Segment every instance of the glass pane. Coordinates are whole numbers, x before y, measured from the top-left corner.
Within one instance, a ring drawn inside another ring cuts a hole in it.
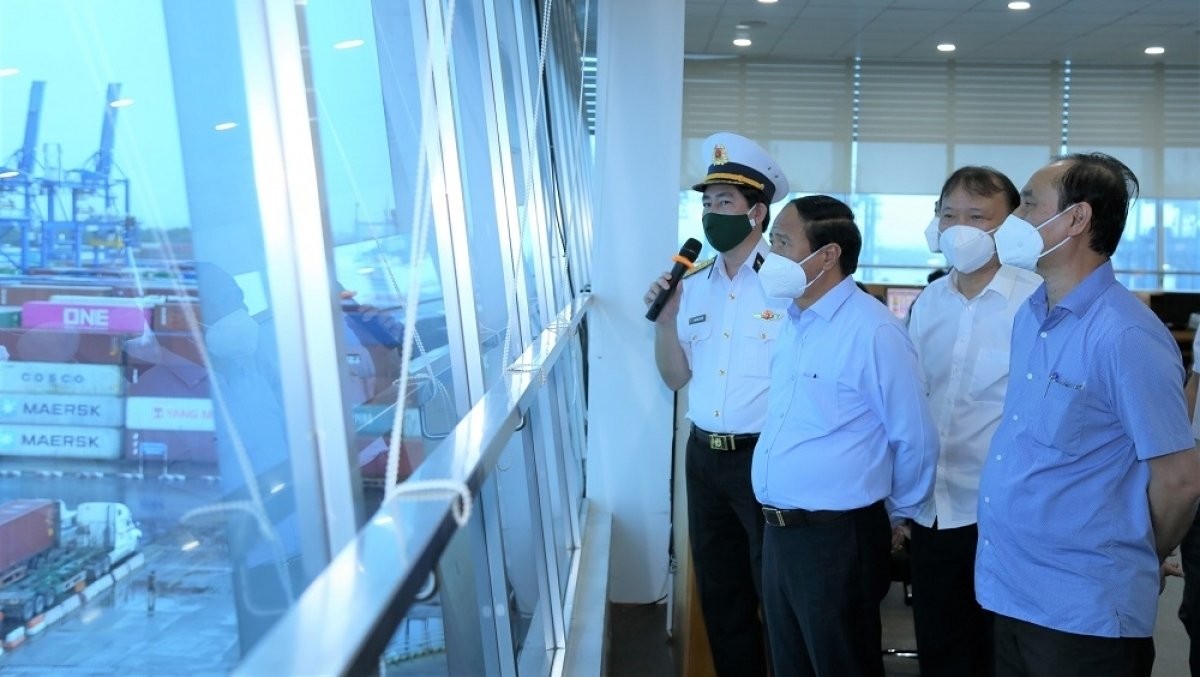
[[[1191,275],[1169,275],[1164,282],[1164,289],[1200,289],[1200,237],[1200,200],[1162,200],[1162,207],[1164,238],[1164,266],[1166,270],[1175,273],[1191,273]]]
[[[420,95],[424,82],[420,69],[425,51],[425,16],[419,4],[313,0],[300,9],[307,32],[320,159],[323,207],[335,240],[334,266],[342,297],[344,358],[349,375],[348,402],[357,434],[355,448],[367,491],[368,514],[377,506],[387,469],[389,436],[395,422],[397,402],[402,402],[402,436],[397,464],[398,479],[406,478],[424,459],[426,450],[447,434],[458,420],[454,401],[442,283],[428,185],[428,163],[438,160],[423,153],[422,126],[434,124]],[[411,304],[415,320],[406,392],[399,397],[405,320]]]
[[[1131,207],[1122,236],[1112,260],[1114,268],[1119,271],[1117,277],[1126,286],[1133,289],[1157,289],[1161,287],[1160,278],[1158,274],[1158,238],[1157,201],[1152,199],[1138,199]]]
[[[475,296],[474,310],[478,324],[485,388],[493,383],[518,351],[505,344],[510,294],[501,258],[507,247],[501,247],[497,200],[493,188],[493,177],[499,177],[500,168],[493,165],[493,153],[488,153],[496,133],[489,131],[489,119],[493,117],[483,111],[492,109],[491,76],[487,69],[486,37],[483,29],[480,4],[460,1],[455,6],[452,41],[451,80],[455,98],[454,111],[466,209],[471,281]]]
[[[567,475],[573,455],[569,433],[567,413],[563,403],[566,371],[571,367],[570,363],[560,359],[546,385],[547,391],[546,397],[552,412],[548,422],[552,425],[551,438],[554,444],[546,451],[547,461],[546,465],[549,485],[553,535],[556,551],[558,595],[563,604],[567,602],[566,595],[569,579],[571,558],[574,550],[574,524],[572,520],[570,496],[567,480]]]
[[[923,230],[933,215],[937,195],[895,195],[862,194],[853,196],[850,204],[863,237],[863,249],[859,259],[859,266],[901,266],[938,268],[945,265],[944,256],[930,252],[923,236]]]
[[[298,523],[297,503],[317,500],[297,485],[301,460],[288,448],[276,337],[250,139],[257,131],[249,121],[234,2],[174,3],[140,0],[99,3],[50,0],[6,7],[0,26],[0,64],[20,71],[0,81],[0,148],[16,151],[14,172],[0,183],[0,465],[0,523],[40,523],[42,533],[3,563],[3,634],[42,627],[40,634],[3,656],[5,669],[35,673],[160,674],[228,672],[286,610],[322,563],[301,554],[322,551],[320,530]],[[6,547],[17,541],[8,533],[0,533]]]

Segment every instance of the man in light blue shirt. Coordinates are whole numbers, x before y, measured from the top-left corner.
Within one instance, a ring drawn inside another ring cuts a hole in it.
[[[1037,171],[1022,190],[1022,204],[995,234],[1000,261],[1035,269],[1046,280],[1018,312],[1013,329],[1009,384],[1003,412],[981,479],[976,584],[979,604],[994,612],[996,676],[1019,675],[1149,675],[1153,661],[1152,641],[1162,560],[1177,546],[1190,523],[1200,494],[1200,460],[1194,448],[1183,396],[1184,377],[1179,349],[1161,322],[1115,279],[1110,259],[1121,237],[1130,202],[1137,192],[1137,179],[1124,164],[1104,154],[1072,154]]]
[[[883,675],[879,603],[889,587],[890,539],[889,512],[893,520],[915,517],[932,492],[939,439],[930,415],[914,348],[904,327],[880,302],[856,288],[854,277],[862,240],[849,207],[828,196],[809,196],[792,201],[781,212],[771,231],[772,251],[758,273],[768,296],[795,299],[780,319],[783,325],[773,353],[766,425],[753,457],[751,480],[767,522],[763,546],[763,599],[775,675]]]

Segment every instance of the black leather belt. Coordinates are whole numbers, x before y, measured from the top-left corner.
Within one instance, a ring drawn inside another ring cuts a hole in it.
[[[816,510],[794,509],[779,509],[764,505],[762,510],[766,523],[773,526],[782,527],[807,526],[830,522],[856,511],[854,510]]]
[[[747,450],[752,449],[759,437],[758,433],[737,434],[725,433],[714,433],[692,425],[691,436],[699,443],[707,446],[711,449],[720,451]]]

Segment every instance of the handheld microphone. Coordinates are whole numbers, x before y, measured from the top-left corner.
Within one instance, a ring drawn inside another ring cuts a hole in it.
[[[647,320],[656,321],[663,307],[675,290],[686,271],[691,269],[702,248],[702,244],[696,238],[689,238],[684,244],[677,255],[673,257],[675,263],[670,272],[670,278],[667,289],[661,291],[650,306],[645,316]]]

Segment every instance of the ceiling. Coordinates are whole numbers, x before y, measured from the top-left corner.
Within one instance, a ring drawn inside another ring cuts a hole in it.
[[[691,59],[736,55],[774,59],[843,59],[857,56],[866,59],[945,60],[1004,62],[1043,62],[1069,59],[1078,64],[1145,64],[1157,61],[1173,64],[1200,65],[1200,0],[1030,0],[1032,7],[1021,12],[1007,9],[1008,0],[779,0],[774,4],[763,4],[755,0],[686,0],[685,51]],[[732,45],[739,23],[750,23],[751,47],[739,48]],[[1166,48],[1165,55],[1147,56],[1143,50],[1152,44]],[[936,44],[950,42],[958,48],[952,53],[938,53]]]

